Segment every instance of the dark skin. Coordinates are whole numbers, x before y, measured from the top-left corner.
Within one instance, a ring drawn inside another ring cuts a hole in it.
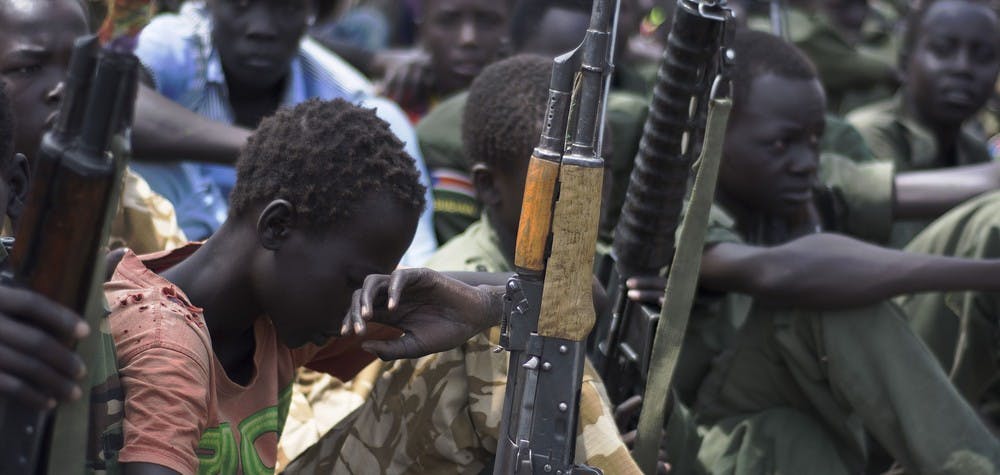
[[[431,0],[423,3],[423,17],[419,20],[421,49],[427,53],[388,70],[383,88],[389,97],[403,104],[412,104],[425,99],[430,95],[444,96],[466,88],[484,67],[505,55],[508,41],[507,28],[509,13],[509,2],[485,0]]]
[[[918,26],[920,34],[904,64],[906,77],[903,93],[905,104],[919,122],[931,129],[937,139],[940,160],[944,163],[955,163],[956,143],[962,124],[983,107],[992,94],[1000,67],[1000,19],[988,6],[958,1],[948,0],[932,4]]]
[[[722,243],[706,248],[701,263],[700,285],[709,290],[744,293],[776,305],[822,310],[856,307],[871,304],[902,294],[931,291],[973,290],[1000,291],[1000,262],[993,260],[972,260],[915,254],[878,247],[841,235],[805,231],[813,226],[811,193],[799,195],[793,186],[815,171],[818,155],[811,138],[821,125],[825,106],[821,87],[816,80],[793,79],[767,74],[753,80],[747,99],[730,119],[719,182],[718,200],[733,212],[737,228],[750,234],[765,224],[771,232],[765,245]],[[653,300],[662,296],[662,279],[630,278],[630,296],[639,300]],[[757,175],[748,175],[751,169],[761,170]]]
[[[274,112],[279,105],[291,62],[299,48],[299,44],[314,13],[312,2],[308,0],[212,0],[209,4],[213,23],[212,40],[222,63],[237,124],[249,128],[255,127],[263,117]]]
[[[270,115],[279,107],[291,62],[298,50],[300,42],[316,11],[313,0],[209,0],[209,5],[213,24],[212,39],[223,66],[230,101],[235,117],[235,126],[209,120],[188,110],[148,88],[140,90],[137,106],[135,130],[135,155],[145,160],[167,160],[192,159],[225,164],[234,164],[239,151],[249,134],[249,129],[255,128],[263,117]]]
[[[58,106],[74,40],[78,37],[89,33],[88,19],[77,0],[53,0],[27,1],[0,0],[0,70],[18,120],[14,147],[33,161],[42,135],[49,126]],[[184,108],[147,87],[141,86],[137,103],[137,114],[133,137],[134,151],[140,158],[158,158],[174,160],[184,157],[231,164],[250,132],[207,119]]]
[[[214,353],[233,382],[244,385],[253,374],[254,337],[253,324],[261,315],[267,315],[273,323],[281,341],[291,349],[310,343],[322,344],[340,334],[341,318],[350,308],[355,290],[359,289],[369,274],[383,274],[393,271],[416,230],[419,211],[393,201],[371,196],[363,200],[354,217],[318,230],[304,226],[291,203],[279,198],[227,220],[219,231],[191,256],[161,274],[183,290],[192,304],[203,309]],[[169,469],[153,464],[125,464],[125,474],[173,473]],[[377,221],[368,216],[381,216]]]

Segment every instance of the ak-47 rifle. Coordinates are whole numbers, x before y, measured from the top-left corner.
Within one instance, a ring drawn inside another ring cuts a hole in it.
[[[600,157],[606,99],[609,87],[619,0],[595,0],[589,27],[581,46],[554,59],[547,109],[541,139],[532,156],[528,170],[516,245],[515,262],[517,273],[507,284],[505,316],[502,326],[501,346],[510,352],[508,376],[495,470],[497,474],[600,474],[598,469],[573,464],[586,340],[595,322],[592,294],[593,259],[597,236],[604,160]],[[567,134],[572,138],[567,149]]]
[[[117,208],[128,147],[127,131],[130,126],[137,85],[138,59],[130,53],[134,47],[134,34],[116,35],[115,11],[134,14],[150,2],[118,1],[111,9],[110,21],[102,31],[105,47],[101,48],[97,35],[79,38],[75,44],[57,120],[52,130],[44,135],[33,168],[32,179],[24,213],[17,229],[15,245],[10,257],[10,269],[1,275],[6,284],[27,287],[85,317],[93,330],[80,349],[96,348],[100,333],[97,329],[103,316],[104,252],[112,219]],[[55,416],[49,411],[34,411],[12,401],[0,401],[1,460],[0,474],[64,473],[65,464],[51,462],[57,459],[74,459],[73,472],[83,472],[89,392],[84,388],[82,400],[60,407]],[[67,420],[74,420],[76,427],[64,429]],[[125,22],[132,27],[136,24],[134,17]],[[86,362],[92,356],[81,350]]]
[[[626,282],[630,277],[659,275],[674,259],[675,239],[693,164],[704,129],[710,94],[723,58],[724,33],[731,14],[723,0],[678,0],[673,22],[663,57],[621,216],[615,230],[612,253],[614,265],[607,287],[613,302],[611,321],[601,331],[593,358],[614,403],[618,404],[634,395],[643,393],[652,353],[655,330],[660,317],[660,308],[631,301],[627,296]]]

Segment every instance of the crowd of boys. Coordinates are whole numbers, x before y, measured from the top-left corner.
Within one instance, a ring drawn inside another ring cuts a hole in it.
[[[143,65],[132,133],[134,158],[127,172],[109,246],[120,250],[104,289],[109,313],[100,328],[89,328],[77,315],[28,290],[0,285],[0,397],[44,409],[94,393],[87,471],[124,474],[263,473],[491,473],[497,449],[509,357],[497,348],[505,279],[511,274],[529,156],[543,128],[552,58],[578,45],[590,21],[590,0],[188,0],[167,2],[139,36],[137,54]],[[686,474],[859,473],[1000,474],[1000,253],[1000,6],[991,0],[787,0],[774,22],[766,1],[729,0],[735,12],[733,102],[698,281],[699,288],[662,433],[659,472]],[[0,209],[7,237],[19,226],[40,142],[60,101],[74,39],[89,33],[105,10],[97,0],[0,0]],[[607,103],[606,167],[598,250],[608,248],[628,184],[675,2],[667,0],[621,0],[614,76]],[[611,474],[641,473],[631,456],[630,407],[613,407],[600,376],[587,362],[581,391],[575,459]],[[98,372],[64,345],[95,330],[112,340]],[[629,299],[654,305],[662,302],[663,277],[641,276],[628,281]],[[0,267],[17,242],[3,240]],[[608,318],[607,306],[595,300],[599,320]]]

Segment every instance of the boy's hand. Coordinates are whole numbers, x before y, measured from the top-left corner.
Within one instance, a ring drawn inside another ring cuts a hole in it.
[[[369,275],[361,288],[354,293],[352,304],[341,331],[343,335],[364,334],[366,321],[373,321],[401,329],[405,332],[399,339],[382,341],[371,340],[362,344],[365,350],[372,352],[384,360],[419,357],[457,347],[476,334],[499,323],[502,310],[503,286],[472,286],[429,269],[399,269],[391,275]]]
[[[86,373],[82,359],[66,346],[86,336],[90,330],[86,323],[73,312],[32,291],[0,285],[0,397],[16,400],[35,408],[42,409],[53,408],[57,402],[78,399],[82,394],[79,382]]]

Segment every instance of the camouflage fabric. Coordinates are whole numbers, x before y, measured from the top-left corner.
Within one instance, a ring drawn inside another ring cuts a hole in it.
[[[462,92],[440,103],[417,124],[416,130],[418,141],[432,180],[432,192],[434,200],[434,225],[438,242],[444,243],[463,231],[479,217],[480,209],[471,180],[470,165],[464,157],[461,134],[461,124],[468,93]]]
[[[929,292],[899,297],[896,301],[906,312],[910,326],[934,354],[955,385],[971,404],[982,409],[994,424],[1000,421],[1000,399],[988,390],[1000,380],[1000,325],[997,320],[1000,313],[1000,294],[984,292]],[[906,247],[907,251],[930,254],[980,259],[994,259],[1000,257],[1000,192],[993,192],[968,202],[944,215],[921,233]]]
[[[921,170],[990,162],[991,157],[984,141],[967,127],[961,131],[956,145],[958,154],[951,163],[946,163],[938,159],[938,145],[933,133],[916,121],[904,106],[901,93],[894,98],[856,110],[847,116],[848,121],[855,126],[862,135],[879,160],[894,162],[897,172]],[[902,248],[930,223],[930,219],[929,220],[901,221],[893,223],[892,235],[887,244],[895,248]]]
[[[124,184],[117,213],[113,220],[109,240],[109,248],[128,247],[138,254],[143,254],[176,248],[186,243],[187,239],[177,223],[175,211],[171,203],[151,189],[144,179],[127,167],[123,176]]]
[[[474,337],[459,348],[414,360],[404,360],[386,364],[369,397],[360,408],[338,424],[315,445],[289,464],[285,473],[392,473],[476,474],[492,466],[498,435],[506,377],[508,354],[495,352],[500,330],[495,328]],[[600,468],[607,474],[639,473],[618,433],[602,383],[588,362],[581,392],[580,425],[576,448],[576,459]],[[507,272],[511,270],[500,252],[498,238],[485,219],[481,219],[438,251],[427,266],[441,270]]]
[[[699,389],[695,410],[704,435],[698,454],[705,472],[724,474],[780,473],[862,473],[867,459],[866,430],[899,461],[914,473],[968,474],[997,474],[1000,467],[1000,445],[955,390],[931,354],[907,326],[900,309],[888,302],[862,308],[834,311],[808,311],[772,306],[750,299],[741,316],[731,313],[725,318],[736,323],[734,338],[712,363],[711,370]],[[735,238],[752,244],[758,241],[739,234],[720,208],[720,218],[712,219],[710,236],[731,240]]]
[[[91,410],[87,448],[87,472],[97,474],[113,474],[120,473],[117,457],[124,444],[123,427],[124,409],[124,393],[119,378],[115,348],[107,318],[103,318],[99,329],[102,351],[87,368],[91,390],[90,401]]]

